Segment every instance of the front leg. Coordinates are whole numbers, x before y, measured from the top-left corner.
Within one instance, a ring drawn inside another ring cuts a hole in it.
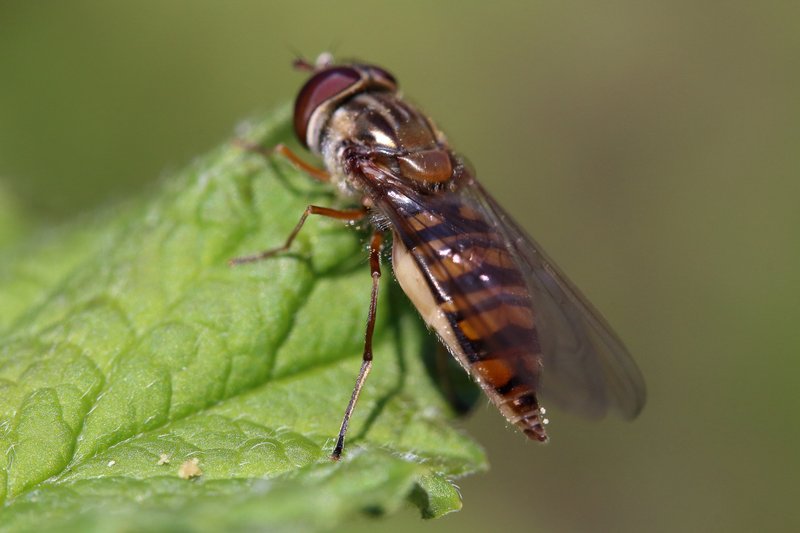
[[[278,154],[284,157],[298,169],[314,179],[321,182],[330,182],[331,178],[330,174],[326,171],[318,168],[308,163],[295,153],[283,143],[280,143],[271,148],[265,148],[257,144],[250,143],[242,139],[234,139],[234,144],[248,151],[259,153],[265,157],[268,158],[275,154]]]

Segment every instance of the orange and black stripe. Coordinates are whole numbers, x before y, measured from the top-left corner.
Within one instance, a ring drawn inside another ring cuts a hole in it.
[[[503,414],[529,437],[543,442],[547,439],[541,410],[536,396],[541,370],[541,350],[530,294],[521,271],[502,235],[489,225],[478,209],[465,205],[463,196],[450,192],[430,193],[424,198],[414,198],[418,193],[408,190],[410,201],[385,206],[392,220],[395,234],[411,252],[424,275],[439,307],[447,318],[459,345],[450,348],[462,361]]]

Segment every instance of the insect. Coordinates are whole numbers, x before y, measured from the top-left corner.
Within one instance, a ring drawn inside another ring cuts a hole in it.
[[[396,77],[380,67],[361,63],[335,64],[325,54],[313,64],[297,59],[295,66],[312,74],[295,99],[294,128],[301,143],[324,161],[324,170],[309,165],[283,145],[273,148],[316,179],[332,184],[358,207],[341,210],[309,205],[282,247],[231,260],[235,264],[260,260],[288,250],[310,214],[348,221],[370,220],[374,229],[369,245],[372,286],[362,363],[331,457],[335,460],[341,457],[349,421],[372,365],[372,342],[381,269],[380,253],[385,233],[392,233],[392,267],[400,285],[430,328],[502,413],[531,440],[547,441],[545,410],[540,404],[540,396],[567,410],[596,418],[613,409],[629,420],[637,416],[645,403],[645,381],[622,342],[600,315],[536,244],[485,190],[426,114],[399,97]]]

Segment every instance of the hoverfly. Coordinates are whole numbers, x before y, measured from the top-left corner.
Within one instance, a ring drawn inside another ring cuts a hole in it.
[[[430,328],[508,420],[531,439],[544,442],[548,437],[540,396],[568,410],[595,417],[613,409],[629,420],[637,416],[645,402],[645,385],[641,374],[619,337],[543,251],[482,187],[464,161],[451,149],[444,135],[423,112],[399,97],[396,77],[380,67],[362,63],[336,64],[324,53],[314,65],[298,59],[295,66],[312,74],[295,99],[294,128],[301,143],[324,161],[324,170],[309,165],[283,145],[273,148],[314,178],[335,185],[342,196],[359,206],[345,210],[309,205],[282,247],[231,260],[232,264],[253,262],[287,250],[311,213],[346,221],[369,220],[375,228],[370,241],[372,287],[362,364],[331,456],[335,461],[341,455],[350,418],[372,364],[372,343],[380,274],[380,255],[384,232],[392,232],[392,266],[398,282]]]

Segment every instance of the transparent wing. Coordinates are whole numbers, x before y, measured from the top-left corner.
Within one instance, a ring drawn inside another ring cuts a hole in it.
[[[543,369],[541,381],[541,398],[556,404],[563,409],[591,417],[603,416],[609,409],[617,410],[625,419],[632,419],[639,414],[645,404],[646,390],[642,375],[623,343],[599,313],[529,235],[508,215],[477,181],[473,181],[460,191],[467,196],[496,222],[498,231],[504,234],[523,272],[533,299],[534,314],[538,319],[538,328],[543,354]]]

